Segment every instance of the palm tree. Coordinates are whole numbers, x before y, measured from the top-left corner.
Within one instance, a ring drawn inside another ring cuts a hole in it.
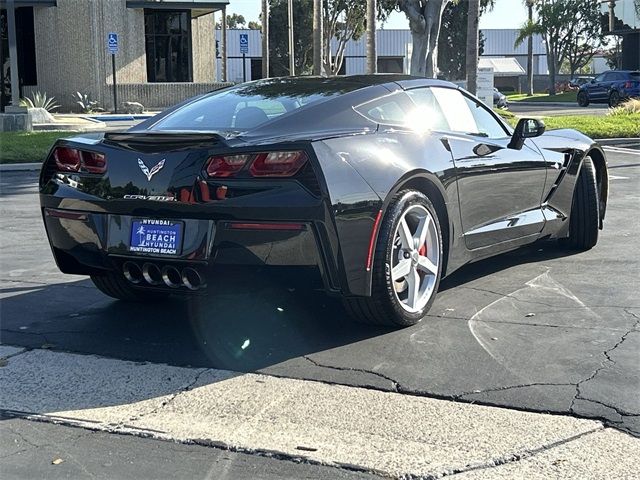
[[[477,76],[478,64],[479,42],[479,28],[478,30],[480,11],[480,4],[479,0],[469,0],[469,6],[467,22],[467,39],[466,64],[467,90],[475,95],[477,92]]]
[[[372,74],[377,72],[376,43],[376,26],[375,22],[376,10],[376,0],[367,0],[366,21],[366,48],[367,70],[367,74]]]
[[[322,71],[322,55],[323,33],[323,21],[322,17],[323,13],[323,0],[314,0],[313,3],[313,75],[321,75]]]
[[[525,0],[525,2],[529,11],[528,19],[519,30],[518,35],[514,43],[514,48],[518,48],[524,41],[526,38],[528,41],[527,75],[527,93],[529,96],[533,95],[533,37],[534,35],[543,33],[542,27],[533,21],[533,5],[536,0]]]
[[[528,96],[533,96],[533,36],[529,34],[528,38],[527,55],[527,92]],[[533,24],[533,7],[536,0],[523,0],[528,10],[528,22]]]

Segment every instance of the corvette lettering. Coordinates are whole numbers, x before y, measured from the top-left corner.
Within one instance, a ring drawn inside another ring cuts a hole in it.
[[[154,195],[150,196],[144,195],[124,195],[123,198],[126,199],[144,200],[153,201],[158,201],[165,202],[174,201],[177,199],[172,196],[166,196]]]

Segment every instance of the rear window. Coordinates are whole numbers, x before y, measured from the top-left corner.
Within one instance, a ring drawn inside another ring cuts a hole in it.
[[[302,79],[270,79],[240,85],[211,93],[174,111],[154,125],[150,130],[226,131],[244,131],[254,128],[291,111],[325,100],[354,89],[356,85],[337,82],[309,81]]]

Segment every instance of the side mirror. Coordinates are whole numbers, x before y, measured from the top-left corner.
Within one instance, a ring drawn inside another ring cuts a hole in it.
[[[590,84],[591,82],[592,84],[596,82],[595,78],[594,78],[590,80]]]
[[[537,137],[543,134],[546,128],[545,123],[538,119],[528,118],[521,118],[516,126],[510,142],[507,148],[519,150],[523,147],[525,139]]]

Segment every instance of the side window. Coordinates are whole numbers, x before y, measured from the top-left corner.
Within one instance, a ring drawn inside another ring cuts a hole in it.
[[[411,102],[401,93],[395,93],[363,104],[355,108],[357,112],[374,122],[387,125],[402,126],[406,125],[406,113],[407,105]]]
[[[498,120],[487,110],[485,106],[464,95],[458,90],[447,88],[433,87],[433,92],[437,100],[452,131],[483,137],[494,138],[503,138],[509,136],[509,134]]]
[[[407,93],[416,106],[413,112],[408,115],[408,123],[419,122],[421,126],[428,130],[450,130],[450,126],[445,117],[440,105],[437,100],[431,88],[416,88],[407,91]]]

